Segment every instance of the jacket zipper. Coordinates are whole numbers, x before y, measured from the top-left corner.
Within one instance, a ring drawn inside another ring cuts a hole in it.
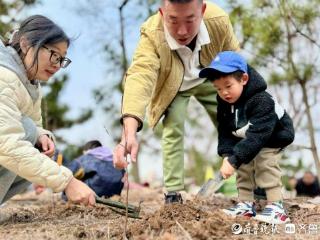
[[[235,124],[237,130],[238,118],[238,109],[236,109],[235,112]]]
[[[234,109],[234,105],[231,105],[231,113],[233,114],[234,112],[235,116],[235,126],[237,129],[238,119],[238,109]]]

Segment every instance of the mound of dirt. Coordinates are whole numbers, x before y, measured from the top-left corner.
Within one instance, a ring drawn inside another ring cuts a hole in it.
[[[226,231],[230,231],[230,225],[227,224],[231,221],[222,212],[216,209],[212,209],[207,211],[201,209],[201,207],[191,202],[182,205],[180,204],[165,205],[153,214],[147,215],[140,221],[132,224],[129,229],[129,237],[139,236],[141,234],[158,236],[168,232],[171,235],[190,237],[197,239],[209,239],[213,236],[220,238],[224,237]]]
[[[90,209],[83,206],[68,204],[49,194],[46,198],[42,196],[38,201],[29,197],[23,198],[10,202],[0,209],[0,213],[9,213],[11,217],[0,225],[0,239],[24,240],[29,238],[36,239],[123,239],[124,234],[129,239],[157,239],[161,240],[186,239],[248,239],[250,236],[259,239],[292,239],[294,233],[289,233],[293,229],[287,229],[283,226],[274,227],[251,220],[242,218],[229,218],[220,209],[234,205],[235,200],[221,197],[214,197],[204,200],[195,199],[191,196],[182,204],[163,205],[163,194],[161,190],[145,189],[146,190],[130,191],[130,204],[138,205],[141,201],[141,219],[129,219],[126,234],[124,230],[125,217],[112,211],[108,207],[98,204]],[[317,233],[315,228],[320,226],[320,206],[312,204],[307,204],[307,199],[294,199],[285,203],[293,225],[296,227],[294,236],[303,239],[320,239],[320,227]]]

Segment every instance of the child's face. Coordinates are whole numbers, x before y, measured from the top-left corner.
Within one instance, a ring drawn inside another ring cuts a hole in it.
[[[246,85],[248,80],[248,74],[244,73],[240,81],[230,75],[230,76],[223,77],[212,82],[214,86],[217,90],[218,94],[222,100],[223,100],[231,104],[235,103],[240,97],[242,93],[244,85]]]

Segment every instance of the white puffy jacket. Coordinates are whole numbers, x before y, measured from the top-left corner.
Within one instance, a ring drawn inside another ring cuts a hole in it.
[[[63,191],[72,177],[72,172],[64,166],[60,166],[55,162],[45,155],[40,153],[29,141],[23,140],[25,136],[25,132],[21,120],[23,115],[32,119],[37,126],[38,132],[38,136],[45,134],[51,135],[50,132],[42,128],[41,105],[41,98],[40,83],[33,84],[27,79],[24,67],[17,53],[10,47],[5,47],[0,40],[0,165],[15,173],[31,182],[39,184],[50,188],[56,192]]]

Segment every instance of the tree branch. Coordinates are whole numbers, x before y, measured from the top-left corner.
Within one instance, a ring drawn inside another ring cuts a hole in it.
[[[287,5],[289,10],[287,15],[288,19],[291,23],[295,29],[296,31],[296,33],[298,33],[302,36],[308,40],[312,43],[316,45],[319,49],[320,48],[320,44],[315,40],[303,32],[301,31],[303,30],[299,29],[297,25],[291,15],[293,11],[289,5],[288,3]]]

